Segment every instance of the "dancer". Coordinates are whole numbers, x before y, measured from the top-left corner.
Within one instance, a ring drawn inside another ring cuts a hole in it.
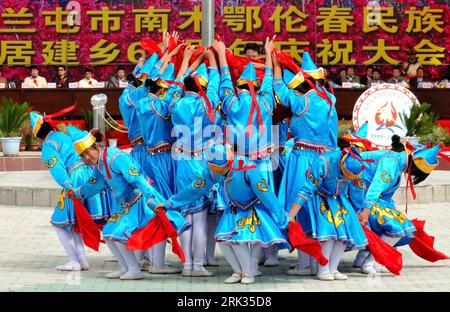
[[[340,188],[342,183],[347,180],[354,180],[361,176],[364,166],[361,157],[356,150],[346,149],[342,151],[338,150],[323,153],[314,160],[306,173],[306,177],[296,194],[296,199],[290,210],[290,216],[293,221],[301,209],[312,209],[307,214],[311,230],[311,237],[318,240],[322,247],[323,255],[330,260],[328,264],[318,266],[317,278],[322,281],[347,280],[347,276],[338,271],[338,267],[345,250],[363,249],[368,243],[356,213],[347,198],[346,193],[342,193]],[[306,202],[311,204],[305,207]]]
[[[84,186],[78,187],[75,191],[75,195],[79,198],[86,198],[107,188],[111,188],[117,199],[121,201],[121,205],[111,216],[103,229],[103,236],[108,246],[120,264],[120,271],[113,272],[106,275],[107,278],[119,278],[123,280],[143,279],[143,275],[140,269],[138,261],[133,251],[127,249],[126,244],[135,231],[147,226],[154,217],[156,212],[155,208],[157,204],[163,200],[160,194],[152,187],[141,173],[140,167],[134,158],[116,148],[101,148],[91,134],[70,126],[67,129],[73,142],[76,152],[80,155],[84,162],[95,167],[94,173],[90,179],[88,187]],[[189,226],[184,218],[177,211],[168,211],[167,216],[174,226],[178,233],[182,233]]]
[[[219,221],[215,235],[222,252],[234,271],[233,275],[224,281],[228,284],[237,283],[250,284],[254,283],[252,255],[261,253],[261,249],[276,245],[278,249],[289,248],[287,240],[281,230],[286,229],[288,220],[287,215],[280,207],[280,203],[269,187],[264,175],[258,167],[245,156],[234,154],[230,145],[210,145],[206,150],[206,159],[209,166],[184,189],[165,202],[164,207],[170,209],[181,207],[203,196],[216,182],[224,186],[229,199],[229,203]]]
[[[149,90],[148,94],[144,98],[137,102],[136,112],[146,146],[147,154],[144,163],[144,167],[145,171],[153,181],[153,186],[164,198],[168,198],[173,195],[174,187],[175,163],[171,156],[171,147],[174,140],[171,136],[172,125],[169,113],[169,107],[180,98],[180,95],[175,87],[169,88],[168,81],[174,80],[174,68],[173,64],[169,64],[161,76],[149,77],[146,81],[146,86]],[[166,243],[165,240],[148,251],[150,262],[149,272],[153,274],[172,274],[182,272],[179,269],[170,267],[164,263]],[[162,59],[166,58],[168,59],[175,55],[177,51],[175,48],[173,54],[164,55]]]
[[[325,151],[330,136],[328,130],[324,131],[324,124],[328,129],[330,105],[313,87],[316,82],[307,80],[301,72],[293,73],[287,69],[282,70],[281,66],[275,53],[273,58],[274,64],[274,90],[281,103],[291,109],[292,113],[290,128],[294,141],[294,147],[287,160],[278,196],[286,211],[289,211],[296,198],[299,189],[306,179],[306,172],[317,157]],[[312,275],[316,273],[312,266],[315,262],[305,253],[298,251],[298,263],[293,269],[287,270],[289,275]],[[309,212],[315,211],[312,202],[307,202],[296,217],[306,234],[312,235],[312,229],[309,219]],[[303,55],[302,69],[312,74],[319,71],[306,50]]]
[[[74,150],[72,142],[69,136],[61,132],[55,131],[51,124],[45,120],[43,116],[34,112],[30,112],[30,118],[33,135],[42,140],[42,159],[46,165],[55,181],[63,188],[57,204],[51,218],[51,223],[54,227],[60,241],[70,261],[63,265],[58,265],[56,269],[62,271],[76,271],[90,269],[86,256],[82,239],[81,234],[74,231],[76,220],[74,208],[74,204],[71,198],[75,188],[87,183],[94,170],[84,163]],[[101,194],[87,198],[84,203],[93,220],[99,223],[104,222],[109,216],[109,203],[105,194]]]
[[[272,51],[274,50],[274,38],[270,39],[266,38],[265,48],[266,56],[265,68],[263,81],[260,83],[255,71],[253,62],[249,62],[240,77],[236,82],[236,86],[238,90],[237,95],[235,92],[229,69],[225,51],[225,44],[221,41],[214,41],[213,46],[218,53],[221,70],[221,76],[220,95],[222,102],[221,109],[227,120],[227,142],[233,145],[235,151],[240,154],[248,157],[253,160],[263,173],[270,189],[274,191],[273,171],[270,157],[274,147],[272,140],[272,114],[274,106],[273,79]],[[278,265],[277,249],[268,249],[266,255],[268,257],[264,264],[268,266],[274,266]],[[253,262],[260,262],[255,254]],[[253,272],[258,276],[261,272]]]
[[[428,148],[421,146],[414,147],[406,141],[402,143],[399,136],[395,135],[392,138],[392,147],[391,151],[387,151],[381,150],[362,153],[362,157],[372,159],[376,161],[368,165],[362,176],[362,180],[368,186],[364,193],[364,201],[360,217],[363,223],[368,223],[371,229],[387,243],[392,246],[400,246],[408,244],[413,240],[416,229],[414,225],[403,212],[398,209],[393,199],[393,195],[400,185],[401,177],[402,173],[408,173],[407,189],[409,185],[416,185],[425,180],[432,171],[436,168],[439,163],[437,159],[440,147],[436,146]],[[374,274],[378,271],[387,272],[382,266],[376,266],[376,262],[371,254],[363,262],[361,268],[362,272],[366,274]]]
[[[208,69],[203,63],[204,55],[200,55],[192,65],[188,68],[194,49],[191,45],[185,48],[182,64],[177,76],[177,82],[183,82],[186,87],[185,93],[178,85],[176,89],[183,96],[177,101],[173,101],[170,110],[174,131],[178,136],[175,143],[176,161],[175,188],[176,192],[182,189],[204,170],[204,166],[202,152],[205,142],[216,135],[220,136],[220,128],[214,124],[214,111],[220,100],[218,94],[220,80],[214,54],[207,49],[206,54],[210,65]],[[185,206],[179,207],[182,213],[193,227],[184,233],[180,239],[186,259],[182,275],[188,277],[204,276],[208,277],[215,275],[204,268],[205,255],[207,236],[207,225],[208,213],[214,208],[210,206],[223,201],[213,197],[221,195],[217,192],[212,192],[210,187],[208,194]],[[172,101],[171,96],[167,99]]]

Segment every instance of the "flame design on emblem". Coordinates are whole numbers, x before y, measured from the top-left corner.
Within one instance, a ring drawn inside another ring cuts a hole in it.
[[[376,111],[375,120],[376,124],[381,126],[385,125],[386,127],[390,127],[395,125],[398,115],[398,114],[394,106],[392,100],[390,103],[386,102],[383,106],[379,108],[377,112]]]

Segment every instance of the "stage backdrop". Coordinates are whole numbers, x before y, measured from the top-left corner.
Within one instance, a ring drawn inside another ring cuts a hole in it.
[[[388,0],[384,1],[351,0],[281,1],[223,1],[216,1],[216,18],[214,27],[228,45],[238,54],[242,54],[245,42],[262,43],[266,36],[277,34],[279,48],[292,54],[296,61],[301,62],[301,54],[307,47],[318,64],[331,65],[334,71],[343,64],[353,64],[359,66],[373,64],[381,66],[403,63],[407,58],[407,51],[414,48],[421,63],[429,66],[427,70],[437,80],[450,60],[448,50],[450,46],[449,1]],[[80,79],[82,68],[89,66],[94,68],[94,77],[106,81],[119,65],[126,65],[129,71],[141,54],[139,42],[143,37],[160,38],[163,29],[176,30],[190,42],[199,43],[201,36],[201,1],[190,1],[174,0],[170,1],[130,0],[103,1],[85,0],[71,1],[59,0],[0,0],[0,65],[5,65],[1,70],[6,79],[21,80],[29,74],[24,65],[36,64],[41,65],[41,74],[53,80],[56,65],[63,64],[69,66],[69,72],[75,81]],[[385,66],[386,75],[392,66]]]

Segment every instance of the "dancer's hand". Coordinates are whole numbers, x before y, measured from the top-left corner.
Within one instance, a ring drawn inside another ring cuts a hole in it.
[[[68,199],[73,199],[75,197],[74,194],[74,190],[73,188],[69,188],[66,192],[66,195]]]
[[[225,51],[226,49],[225,44],[221,41],[214,40],[212,47],[216,50],[219,55],[225,55]]]
[[[362,225],[362,226],[366,226],[368,223],[368,221],[370,213],[370,209],[365,208],[359,215],[359,219]]]
[[[160,210],[164,211],[164,212],[166,211],[164,203],[160,203],[158,204],[157,204],[153,210],[155,214]]]
[[[179,51],[181,47],[185,45],[186,44],[179,44],[177,47],[170,52],[169,57],[173,57],[178,54]]]
[[[275,45],[274,41],[276,37],[276,35],[274,35],[271,39],[268,37],[266,37],[265,49],[266,55],[271,55],[274,49],[275,49]]]
[[[192,56],[194,51],[194,47],[192,45],[188,45],[188,47],[187,45],[184,51],[184,58],[187,59],[191,59]]]

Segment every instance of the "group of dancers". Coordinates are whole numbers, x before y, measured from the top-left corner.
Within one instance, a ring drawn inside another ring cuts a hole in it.
[[[356,132],[350,131],[338,139],[338,119],[332,87],[328,85],[323,69],[316,66],[306,50],[300,67],[285,53],[275,49],[275,37],[265,39],[265,61],[235,56],[218,37],[209,48],[189,46],[176,35],[165,32],[160,44],[146,38],[141,44],[146,53],[129,77],[129,83],[118,101],[131,144],[131,155],[118,148],[107,147],[97,133],[68,126],[65,132],[57,131],[52,119],[31,111],[30,117],[34,135],[43,140],[42,157],[55,180],[63,189],[51,220],[70,262],[56,268],[65,271],[89,269],[83,242],[86,238],[83,233],[76,202],[81,201],[101,233],[103,239],[119,265],[119,269],[105,276],[125,280],[143,279],[145,269],[154,274],[181,274],[186,277],[213,276],[204,266],[218,266],[214,257],[216,242],[234,272],[224,283],[252,284],[261,273],[257,265],[278,266],[278,250],[298,248],[298,263],[286,273],[299,276],[314,275],[322,281],[347,280],[347,276],[339,271],[339,264],[345,251],[360,250],[353,264],[364,274],[389,271],[374,259],[364,228],[369,228],[392,248],[408,244],[415,240],[416,226],[395,204],[392,196],[399,187],[402,174],[406,174],[410,187],[423,181],[438,164],[439,146],[415,146],[393,135],[391,150],[375,150],[366,137],[366,124]],[[294,244],[289,233],[299,230],[319,246],[320,257]],[[183,270],[165,264],[165,253],[167,241],[183,263]],[[292,224],[300,225],[295,231]]]

